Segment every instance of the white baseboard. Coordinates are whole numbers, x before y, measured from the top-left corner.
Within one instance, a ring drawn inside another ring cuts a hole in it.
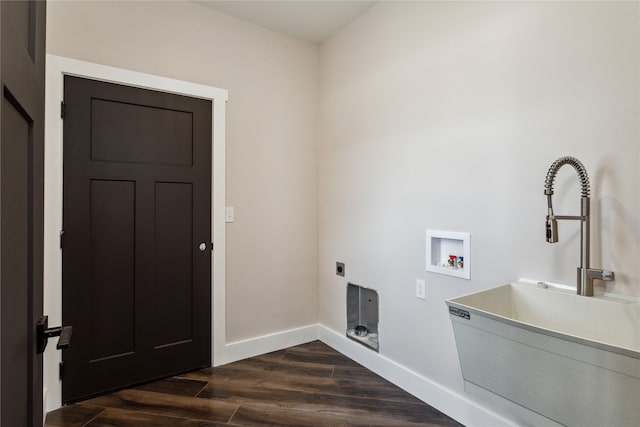
[[[489,427],[511,427],[515,425],[499,415],[461,395],[411,370],[384,356],[369,349],[322,325],[318,325],[318,338],[323,342],[406,391],[466,426]]]
[[[224,349],[217,351],[214,360],[214,366],[218,366],[236,361],[298,345],[318,339],[318,325],[314,324],[290,330],[274,333],[240,341],[225,344]]]

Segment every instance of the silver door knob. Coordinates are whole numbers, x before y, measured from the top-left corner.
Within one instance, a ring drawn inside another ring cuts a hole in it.
[[[199,245],[198,249],[202,252],[206,251],[207,246],[205,242],[203,242]]]

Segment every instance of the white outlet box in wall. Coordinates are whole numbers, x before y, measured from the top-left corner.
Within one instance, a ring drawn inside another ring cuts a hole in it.
[[[426,299],[426,284],[424,280],[416,279],[416,298],[422,299]]]
[[[470,255],[470,233],[429,230],[426,230],[426,271],[438,273],[466,279],[470,279],[470,268],[471,264]],[[453,266],[449,266],[448,261],[450,255],[454,255],[457,257]],[[464,264],[459,267],[458,262],[461,256]]]

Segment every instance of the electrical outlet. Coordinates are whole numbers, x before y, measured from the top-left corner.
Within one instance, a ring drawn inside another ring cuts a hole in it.
[[[341,262],[336,262],[336,275],[344,277],[345,275],[345,264]]]
[[[426,284],[424,280],[416,279],[416,298],[422,299],[426,299]]]

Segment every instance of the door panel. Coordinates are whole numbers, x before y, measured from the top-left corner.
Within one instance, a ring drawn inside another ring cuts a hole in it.
[[[42,356],[37,355],[35,325],[42,314],[43,166],[45,3],[34,2],[0,2],[0,87],[2,98],[0,105],[0,381],[0,426],[21,426],[42,425]]]
[[[91,99],[91,159],[95,160],[192,166],[192,128],[193,114],[189,112],[167,110],[160,108],[99,99]]]
[[[63,323],[74,325],[74,345],[64,354],[63,402],[70,402],[115,389],[209,365],[211,357],[211,324],[210,251],[200,252],[198,244],[211,241],[211,102],[198,99],[68,76],[65,81],[64,158],[63,210],[65,237],[63,253]]]
[[[193,309],[193,288],[192,271],[193,259],[192,212],[191,207],[193,206],[192,185],[187,183],[173,183],[157,182],[156,187],[156,204],[155,209],[156,225],[155,232],[156,238],[155,265],[157,294],[156,307],[158,311],[165,314],[158,321],[155,332],[154,349],[178,344],[193,339],[193,333],[190,315]],[[183,209],[173,209],[172,206],[179,206]]]
[[[135,308],[135,267],[134,263],[135,237],[135,182],[128,181],[91,180],[90,201],[90,275],[89,282],[91,283],[90,314],[91,345],[90,362],[95,362],[132,353],[135,347],[135,334],[131,326],[134,322]]]

